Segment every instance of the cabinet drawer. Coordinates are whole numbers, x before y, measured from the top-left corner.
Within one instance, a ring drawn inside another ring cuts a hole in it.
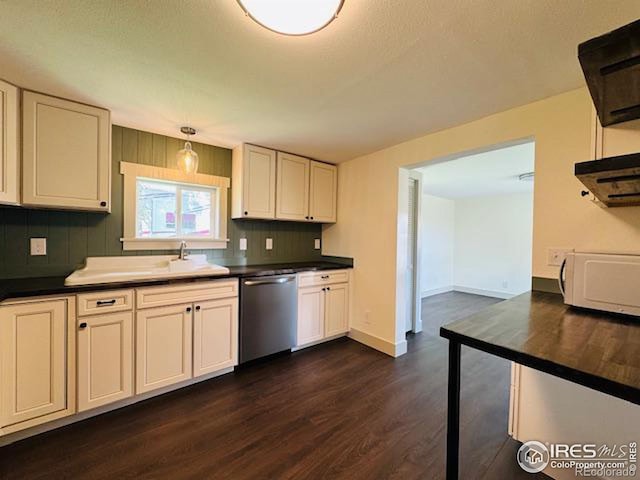
[[[299,281],[298,283],[299,287],[303,287],[323,285],[338,283],[345,283],[349,281],[349,270],[331,270],[327,271],[303,273],[299,274]]]
[[[232,280],[201,282],[183,285],[141,288],[136,290],[137,309],[140,309],[161,306],[179,304],[238,296],[238,282],[236,278]]]
[[[114,312],[127,311],[133,309],[133,290],[119,290],[115,291],[111,291],[82,294],[77,295],[78,316],[94,315]]]

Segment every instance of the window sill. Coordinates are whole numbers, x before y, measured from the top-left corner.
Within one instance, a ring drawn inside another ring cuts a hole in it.
[[[229,239],[209,239],[179,238],[163,239],[141,238],[120,238],[124,251],[147,250],[178,250],[183,240],[187,243],[187,249],[203,250],[212,249],[226,249]]]

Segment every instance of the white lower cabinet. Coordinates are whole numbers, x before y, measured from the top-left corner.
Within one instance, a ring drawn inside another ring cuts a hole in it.
[[[297,336],[297,345],[300,346],[318,341],[324,339],[325,307],[325,292],[324,287],[309,287],[299,289],[298,294],[298,313]]]
[[[326,287],[325,294],[325,336],[330,337],[348,332],[349,328],[348,316],[349,314],[349,288],[348,284],[339,284]]]
[[[193,376],[195,377],[213,372],[236,365],[238,360],[238,298],[228,298],[226,299],[197,303],[195,307],[193,330]]]
[[[0,307],[0,434],[11,433],[75,413],[75,329],[70,327],[75,312],[73,302],[66,298],[12,304]]]
[[[78,332],[78,410],[83,411],[133,396],[133,312],[124,312],[89,316],[80,320]]]
[[[349,282],[326,284],[337,279],[349,279],[349,271],[342,270],[329,273],[302,274],[299,279],[299,285],[303,285],[298,291],[298,309],[297,342],[298,347],[311,344],[349,332]]]
[[[187,380],[192,377],[192,304],[182,304],[136,311],[136,393],[139,394]]]

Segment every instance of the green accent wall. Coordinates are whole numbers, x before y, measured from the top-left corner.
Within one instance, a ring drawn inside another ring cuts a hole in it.
[[[112,136],[112,212],[108,214],[26,209],[17,207],[0,207],[0,278],[11,278],[66,275],[82,265],[87,256],[147,255],[176,253],[172,251],[149,251],[123,252],[120,239],[123,235],[123,178],[119,171],[119,161],[152,165],[169,168],[176,168],[175,157],[177,151],[183,147],[183,140],[113,125]],[[212,262],[225,265],[263,264],[287,262],[320,260],[320,251],[314,249],[314,239],[321,238],[321,225],[291,222],[240,220],[228,219],[228,236],[230,240],[227,249],[213,250],[190,250],[194,253],[206,253]],[[192,142],[193,148],[199,155],[199,173],[231,177],[231,150],[224,148]],[[29,256],[29,241],[30,237],[47,237],[47,256]],[[241,237],[247,237],[248,251],[239,251],[238,246]],[[269,237],[273,238],[274,248],[270,252],[264,249],[265,239]],[[229,211],[231,207],[229,190]]]

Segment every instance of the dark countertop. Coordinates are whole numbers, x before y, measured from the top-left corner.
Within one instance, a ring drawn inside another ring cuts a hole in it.
[[[82,292],[119,289],[146,286],[166,285],[180,283],[186,283],[205,280],[212,280],[228,278],[237,278],[296,273],[307,271],[315,271],[352,268],[351,266],[335,262],[319,261],[315,262],[303,262],[279,264],[237,266],[229,266],[229,274],[195,276],[167,279],[145,280],[139,280],[77,286],[64,286],[65,277],[45,277],[10,279],[0,279],[0,301],[12,298],[21,298],[34,296],[47,295],[73,294]]]
[[[495,304],[477,314],[441,327],[440,335],[452,341],[514,361],[518,363],[640,405],[640,319],[631,317],[579,309],[565,305],[560,295],[540,292],[530,292],[509,300]]]

